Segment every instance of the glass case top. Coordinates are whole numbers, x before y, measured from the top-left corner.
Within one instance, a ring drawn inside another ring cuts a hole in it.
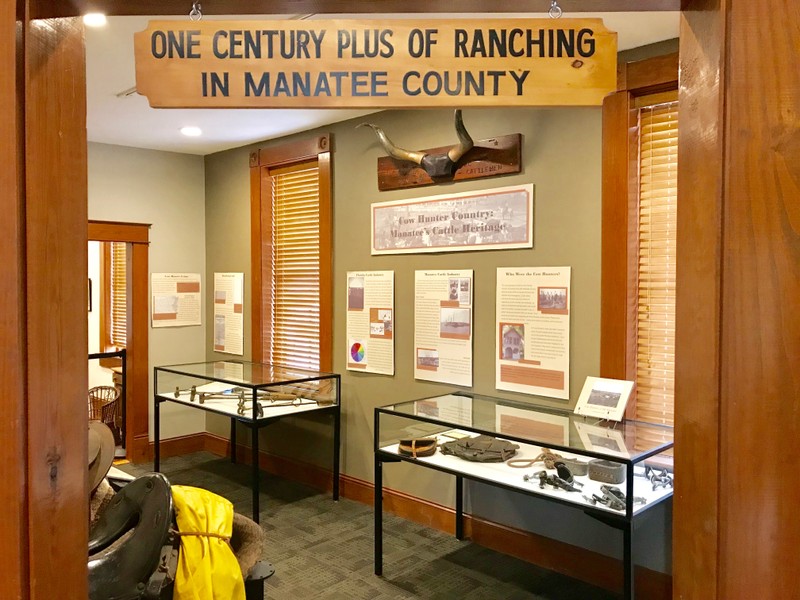
[[[160,366],[155,369],[164,371],[206,379],[219,380],[245,386],[255,386],[276,384],[336,377],[335,374],[311,370],[260,363],[241,361],[214,361],[207,362]]]
[[[672,427],[634,421],[613,422],[574,414],[566,409],[544,407],[524,402],[497,398],[459,391],[451,394],[410,401],[379,408],[380,412],[412,416],[420,420],[457,428],[470,429],[497,436],[529,441],[554,448],[617,457],[633,461],[665,450],[673,446],[674,434]]]

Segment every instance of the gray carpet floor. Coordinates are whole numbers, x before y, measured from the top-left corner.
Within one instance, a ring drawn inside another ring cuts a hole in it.
[[[346,499],[334,503],[331,496],[300,484],[264,473],[261,478],[260,521],[268,536],[264,558],[275,566],[275,574],[266,580],[265,597],[274,600],[398,600],[402,599],[473,600],[501,599],[578,600],[610,600],[618,597],[609,592],[537,567],[524,562],[389,514],[384,514],[384,577],[373,574],[373,513],[371,507]],[[162,460],[162,472],[175,484],[203,487],[232,500],[237,512],[252,517],[250,468],[204,452]],[[120,466],[122,470],[137,476],[152,469],[151,464]]]

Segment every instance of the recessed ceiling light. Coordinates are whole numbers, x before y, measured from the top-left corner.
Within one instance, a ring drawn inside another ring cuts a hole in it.
[[[185,136],[192,137],[196,137],[201,135],[202,131],[199,127],[193,126],[188,126],[181,128],[180,132]]]
[[[105,15],[101,13],[88,13],[82,17],[85,25],[91,27],[101,27],[107,25],[107,20]]]

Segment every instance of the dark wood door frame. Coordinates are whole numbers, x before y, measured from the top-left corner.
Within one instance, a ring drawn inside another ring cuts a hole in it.
[[[676,465],[680,473],[674,500],[674,593],[676,598],[783,598],[797,591],[793,571],[780,561],[795,554],[800,524],[793,514],[798,485],[789,468],[797,465],[797,358],[800,354],[800,319],[795,308],[800,278],[797,202],[800,192],[796,116],[800,111],[798,71],[792,67],[798,41],[798,15],[788,0],[683,0],[681,22],[681,106],[676,363]],[[34,18],[71,15],[87,6],[113,14],[187,12],[183,1],[120,3],[109,0],[22,0],[0,4],[0,24],[6,33],[0,40],[0,210],[0,343],[0,375],[9,396],[0,406],[0,463],[6,476],[0,492],[5,517],[0,522],[0,560],[5,566],[0,597],[46,599],[64,596],[86,597],[86,462],[85,407],[86,205],[85,68],[82,25],[74,18],[33,23]],[[231,0],[216,7],[222,12],[316,13],[379,10],[356,1],[286,0],[271,3]],[[380,3],[381,11],[442,11],[440,3]],[[477,0],[459,5],[460,12],[494,11],[497,4]],[[563,3],[565,11],[596,10],[608,3]],[[515,9],[545,12],[550,2],[529,0]],[[617,2],[617,6],[640,11],[643,3]],[[659,3],[675,9],[675,0]]]
[[[88,230],[89,241],[110,242],[127,242],[129,250],[128,254],[130,281],[129,287],[130,291],[128,317],[129,344],[128,349],[128,372],[126,410],[126,440],[127,458],[133,462],[148,461],[149,439],[149,389],[148,385],[149,365],[148,339],[149,333],[148,319],[149,313],[148,285],[149,281],[149,224],[126,223],[102,221],[89,221]]]

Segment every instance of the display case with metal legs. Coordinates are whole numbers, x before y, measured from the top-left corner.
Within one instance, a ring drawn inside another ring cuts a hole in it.
[[[623,545],[624,597],[635,598],[633,540],[636,521],[655,505],[670,501],[673,493],[674,475],[672,464],[673,431],[671,427],[633,421],[611,422],[575,415],[568,411],[459,391],[454,393],[376,408],[374,415],[374,568],[376,576],[383,573],[383,465],[403,461],[454,475],[456,479],[455,510],[455,531],[457,539],[464,539],[464,481],[476,481],[575,508],[611,527],[622,531]]]
[[[340,375],[260,363],[233,361],[217,361],[154,367],[154,471],[160,470],[161,416],[161,404],[169,402],[231,418],[230,435],[231,461],[236,462],[237,423],[250,430],[252,481],[252,504],[253,520],[259,522],[260,506],[259,431],[268,425],[289,417],[330,414],[333,429],[332,470],[333,499],[338,501],[340,458]]]

